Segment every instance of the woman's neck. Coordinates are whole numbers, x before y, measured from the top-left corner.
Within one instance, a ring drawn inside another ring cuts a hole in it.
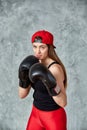
[[[46,66],[47,67],[53,60],[51,58],[47,57],[47,58],[40,61],[40,62]]]

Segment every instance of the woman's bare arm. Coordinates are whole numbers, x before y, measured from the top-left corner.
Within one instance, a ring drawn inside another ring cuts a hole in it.
[[[64,74],[62,69],[60,65],[55,64],[51,66],[50,69],[50,70],[56,79],[57,84],[56,87],[60,87],[61,91],[57,96],[53,96],[54,101],[59,105],[62,107],[65,107],[67,104],[67,100],[66,89],[65,91],[63,80],[64,82]]]
[[[27,88],[23,88],[20,86],[19,85],[18,93],[20,98],[25,98],[29,93],[31,88],[30,84]]]

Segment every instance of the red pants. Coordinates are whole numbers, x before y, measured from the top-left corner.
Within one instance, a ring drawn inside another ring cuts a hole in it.
[[[67,124],[66,119],[66,114],[63,108],[57,109],[59,110],[47,111],[42,111],[33,106],[33,108],[28,122],[26,130],[67,130],[66,125]]]

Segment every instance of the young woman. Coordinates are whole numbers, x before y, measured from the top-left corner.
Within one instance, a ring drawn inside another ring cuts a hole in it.
[[[26,130],[67,130],[67,122],[66,113],[64,109],[64,108],[67,104],[67,97],[66,93],[67,83],[67,77],[65,68],[61,61],[57,55],[55,51],[55,47],[53,44],[53,35],[49,32],[45,30],[41,30],[36,32],[32,35],[32,43],[34,54],[34,56],[30,56],[24,59],[19,68],[19,97],[21,98],[25,98],[29,93],[31,88],[35,89],[34,90],[33,97],[34,98],[32,110],[31,114],[28,121]],[[24,67],[27,68],[25,72],[25,70]]]

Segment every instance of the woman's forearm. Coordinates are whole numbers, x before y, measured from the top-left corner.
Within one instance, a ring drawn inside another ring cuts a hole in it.
[[[61,92],[59,95],[55,96],[53,96],[53,98],[56,103],[62,107],[65,107],[67,104],[67,98],[66,94]]]

